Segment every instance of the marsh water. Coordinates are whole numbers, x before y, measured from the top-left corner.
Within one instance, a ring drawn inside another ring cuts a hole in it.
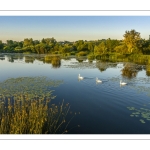
[[[57,103],[63,101],[70,104],[69,114],[74,116],[70,121],[68,127],[69,134],[150,134],[150,79],[149,75],[146,71],[146,65],[142,64],[135,64],[131,62],[114,62],[98,60],[89,60],[85,57],[80,58],[72,57],[65,57],[55,61],[44,61],[44,55],[34,55],[12,54],[0,54],[0,82],[4,81],[11,78],[26,77],[33,77],[44,76],[49,78],[53,80],[61,80],[64,82],[60,86],[51,88],[55,91],[53,93],[57,97],[52,101]],[[96,76],[103,82],[101,83],[96,83]],[[78,79],[78,73],[85,78],[82,80]],[[120,80],[128,84],[124,86],[120,85]]]

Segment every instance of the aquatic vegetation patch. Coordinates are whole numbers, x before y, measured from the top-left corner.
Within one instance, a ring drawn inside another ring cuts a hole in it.
[[[138,120],[142,123],[147,123],[145,122],[150,121],[150,109],[144,108],[140,108],[138,109],[134,107],[127,107],[127,109],[130,109],[128,110],[133,111],[130,116],[133,117],[139,117],[140,119]]]
[[[6,80],[2,82],[0,82],[0,95],[8,96],[12,96],[17,93],[18,94],[23,94],[28,93],[28,95],[32,96],[34,94],[35,96],[35,94],[39,96],[39,95],[48,94],[52,87],[56,87],[63,83],[63,81],[61,80],[57,81],[49,79],[46,77],[21,77],[17,78],[11,78]]]
[[[81,63],[78,59],[79,62],[71,62],[70,64],[64,65],[63,66],[67,68],[73,68],[77,69],[75,68],[80,69],[88,69],[86,68],[90,69],[101,68],[103,68],[101,67],[106,68],[105,71],[108,67],[109,68],[113,67],[117,65],[116,63],[106,63],[100,62],[96,61],[98,62],[93,62],[89,61],[85,62],[84,60],[81,60]]]

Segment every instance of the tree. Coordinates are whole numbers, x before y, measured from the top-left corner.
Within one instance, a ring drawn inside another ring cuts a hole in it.
[[[58,43],[57,42],[55,38],[54,40],[53,36],[51,39],[50,37],[50,42],[54,44]]]
[[[2,50],[4,46],[4,45],[0,39],[0,50]]]
[[[88,49],[88,44],[87,43],[83,43],[83,44],[78,46],[77,49],[79,51],[87,51]]]
[[[83,45],[84,45],[84,41],[83,40],[80,40],[76,41],[73,45],[76,47],[77,51],[82,51]]]
[[[19,42],[18,43],[18,47],[19,45],[22,49],[23,45],[23,41]]]
[[[38,40],[34,40],[33,42],[35,46],[36,45],[40,43]]]
[[[35,51],[39,54],[40,54],[40,44],[37,44],[35,47]]]
[[[94,51],[94,44],[91,42],[89,42],[88,45],[88,50],[92,52]]]
[[[119,41],[118,40],[114,40],[109,38],[106,40],[106,46],[109,52],[114,52],[114,48],[119,45]]]
[[[41,40],[41,43],[46,44],[46,42],[44,38]]]
[[[142,53],[145,54],[150,54],[150,40],[142,40]]]
[[[65,45],[62,47],[60,47],[60,51],[63,53],[67,53],[71,51],[72,46]]]
[[[97,54],[95,53],[101,54],[105,54],[103,53],[107,52],[107,48],[105,42],[101,42],[97,47],[97,44],[94,48],[94,53]]]
[[[122,44],[117,46],[113,49],[118,53],[125,54],[129,52],[127,51],[128,49],[126,45],[124,44]]]
[[[23,47],[29,46],[33,46],[34,44],[33,39],[31,37],[30,39],[26,38],[25,40],[24,38]]]
[[[137,50],[140,46],[140,39],[141,41],[140,33],[135,31],[135,30],[132,29],[131,31],[126,31],[124,35],[123,34],[124,38],[124,41],[128,48],[128,52],[131,53],[136,49]]]
[[[11,40],[7,40],[7,45],[9,46],[13,45],[13,41]]]
[[[54,44],[53,51],[54,52],[59,51],[59,45],[58,42],[55,46]]]

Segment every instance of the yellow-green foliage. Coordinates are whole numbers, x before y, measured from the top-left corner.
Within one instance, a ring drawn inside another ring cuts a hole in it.
[[[85,56],[89,53],[86,51],[81,51],[76,55],[79,56]]]
[[[56,56],[54,57],[53,57],[51,62],[53,67],[56,68],[60,67],[61,65],[61,58],[57,56]]]
[[[150,55],[146,55],[136,54],[132,54],[134,55],[130,55],[129,58],[130,61],[140,64],[149,64],[150,56]]]
[[[146,73],[149,77],[150,75],[150,65],[147,65],[146,68]]]
[[[86,57],[90,60],[94,60],[95,59],[95,55],[94,54],[90,54]]]

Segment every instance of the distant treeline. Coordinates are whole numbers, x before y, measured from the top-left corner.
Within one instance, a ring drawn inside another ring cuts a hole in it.
[[[47,54],[61,54],[65,56],[71,55],[84,56],[93,56],[95,57],[105,55],[116,54],[123,54],[121,55],[128,54],[146,54],[146,55],[150,54],[150,40],[146,40],[141,38],[140,33],[135,31],[136,30],[132,30],[130,31],[125,31],[125,33],[123,36],[123,40],[111,39],[110,38],[106,39],[89,41],[79,40],[74,42],[66,41],[57,42],[55,38],[44,38],[41,40],[34,40],[31,38],[27,38],[23,41],[17,42],[19,41],[7,40],[4,44],[0,39],[0,52],[3,53],[26,53]]]

